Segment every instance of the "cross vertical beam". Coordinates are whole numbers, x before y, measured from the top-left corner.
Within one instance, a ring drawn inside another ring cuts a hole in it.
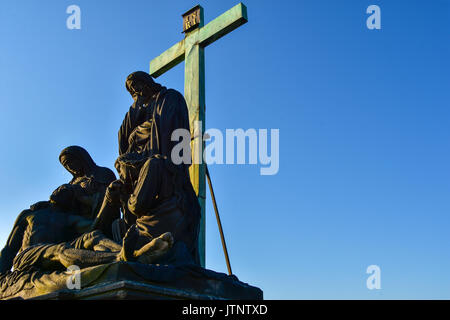
[[[188,107],[189,111],[191,135],[194,138],[191,144],[193,159],[193,163],[190,168],[190,174],[191,182],[197,195],[201,208],[201,221],[199,239],[200,262],[203,267],[205,266],[205,204],[206,192],[205,165],[202,160],[204,145],[202,135],[205,129],[205,77],[204,48],[208,45],[217,40],[247,22],[247,11],[246,7],[243,3],[239,3],[203,27],[203,8],[199,6],[200,10],[200,23],[196,28],[187,30],[184,39],[174,45],[150,62],[150,75],[156,78],[185,60],[185,81],[184,94]]]
[[[205,165],[202,160],[202,156],[204,148],[203,133],[205,130],[205,72],[204,49],[198,42],[199,33],[200,29],[196,29],[186,35],[184,46],[185,46],[185,82],[184,87],[185,97],[188,107],[192,141],[191,146],[193,162],[189,169],[192,184],[198,198],[201,209],[201,214],[199,238],[198,246],[201,266],[205,267],[206,239],[205,229],[206,223],[205,219],[206,199]],[[200,7],[200,26],[203,26],[203,8]]]

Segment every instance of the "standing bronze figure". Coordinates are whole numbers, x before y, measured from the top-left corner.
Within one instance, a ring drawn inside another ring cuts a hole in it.
[[[135,247],[129,249],[129,259],[133,260],[133,251],[137,250],[154,238],[168,231],[173,235],[176,248],[185,247],[193,262],[199,264],[198,239],[200,216],[200,207],[189,178],[188,164],[175,165],[171,159],[172,148],[178,143],[170,138],[175,129],[186,129],[189,133],[189,117],[186,103],[183,96],[175,90],[166,88],[154,82],[151,76],[144,72],[139,71],[128,75],[125,86],[134,100],[119,130],[119,157],[116,162],[116,168],[120,174],[120,179],[112,183],[109,187],[97,220],[97,227],[104,232],[111,228],[112,216],[116,216],[120,207],[123,211],[124,223],[130,243],[135,243]]]

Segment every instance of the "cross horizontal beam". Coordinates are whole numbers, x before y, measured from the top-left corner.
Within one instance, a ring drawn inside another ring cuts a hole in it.
[[[219,39],[234,30],[248,21],[247,14],[247,7],[242,3],[240,3],[235,6],[218,17],[200,29],[199,34],[199,44],[204,47]]]
[[[198,44],[204,47],[210,44],[224,36],[248,21],[247,14],[247,7],[242,3],[240,3],[235,6],[218,17],[203,27],[187,34],[186,38],[192,34],[197,33]],[[154,78],[158,77],[185,60],[185,39],[183,39],[154,59],[150,63],[150,73]]]
[[[150,75],[156,78],[163,74],[180,63],[185,60],[185,50],[184,39],[177,43],[157,57],[150,61]]]

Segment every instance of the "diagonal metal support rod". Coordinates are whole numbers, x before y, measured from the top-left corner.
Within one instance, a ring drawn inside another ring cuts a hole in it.
[[[215,212],[217,222],[221,238],[222,245],[226,261],[229,276],[230,275],[232,275],[232,272],[229,257],[225,239],[223,230],[219,213],[215,197],[209,172],[208,167],[205,163],[206,173],[206,175],[210,191],[213,204]]]

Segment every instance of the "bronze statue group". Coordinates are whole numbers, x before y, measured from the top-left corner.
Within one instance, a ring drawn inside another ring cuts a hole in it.
[[[0,254],[0,299],[3,293],[11,294],[11,287],[16,286],[14,293],[21,289],[37,275],[46,275],[56,272],[62,272],[72,265],[84,268],[121,261],[149,264],[199,265],[198,239],[200,219],[200,207],[189,177],[189,164],[174,164],[171,160],[171,151],[177,142],[171,140],[172,131],[180,128],[189,130],[189,119],[187,106],[183,96],[175,90],[166,88],[154,82],[149,74],[139,71],[129,75],[126,80],[126,88],[133,98],[134,102],[126,114],[118,133],[119,153],[115,166],[120,179],[108,168],[97,166],[87,151],[79,146],[66,147],[61,153],[59,159],[62,166],[72,174],[73,180],[57,188],[47,201],[38,202],[20,213],[15,222],[6,244]]]

